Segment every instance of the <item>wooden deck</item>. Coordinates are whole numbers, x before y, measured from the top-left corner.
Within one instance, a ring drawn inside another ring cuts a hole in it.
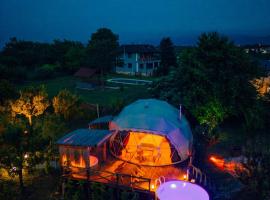
[[[182,179],[186,173],[186,169],[181,169],[174,166],[153,167],[149,167],[132,164],[119,160],[115,160],[95,167],[88,170],[86,168],[70,167],[64,167],[64,176],[68,178],[79,180],[86,180],[108,184],[113,185],[129,187],[139,190],[151,192],[154,192],[157,186],[157,180],[160,177],[166,177],[166,179]]]

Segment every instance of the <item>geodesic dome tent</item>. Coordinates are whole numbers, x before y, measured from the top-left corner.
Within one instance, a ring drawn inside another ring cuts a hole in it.
[[[181,162],[187,159],[191,152],[193,138],[189,124],[186,118],[181,113],[181,120],[179,110],[164,101],[153,99],[145,99],[143,100],[139,100],[125,107],[118,116],[111,121],[109,127],[114,133],[111,138],[111,150],[112,154],[121,159],[136,164],[151,166],[156,166],[169,165]]]

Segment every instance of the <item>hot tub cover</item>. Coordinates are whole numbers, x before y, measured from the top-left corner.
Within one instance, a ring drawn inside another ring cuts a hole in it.
[[[180,120],[180,114],[178,109],[167,103],[167,102],[155,99],[142,99],[135,102],[125,107],[118,116],[114,118],[110,124],[110,130],[116,131],[116,132],[120,131],[147,132],[154,134],[162,135],[166,137],[170,142],[174,146],[182,160],[187,159],[190,153],[192,145],[193,139],[190,127],[188,122],[184,115],[182,115]]]

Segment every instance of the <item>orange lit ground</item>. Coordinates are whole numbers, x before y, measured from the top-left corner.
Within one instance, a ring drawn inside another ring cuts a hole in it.
[[[241,171],[245,170],[243,165],[239,162],[235,161],[231,160],[233,161],[227,161],[223,158],[219,156],[211,156],[209,159],[215,166],[221,170],[226,171],[234,176],[238,175],[236,173],[237,171]]]
[[[125,176],[121,177],[121,184],[126,186],[133,187],[138,189],[147,190],[149,189],[149,182],[145,181],[145,179],[151,179],[150,188],[151,186],[151,191],[155,191],[156,187],[155,184],[155,180],[162,176],[166,177],[166,179],[183,179],[186,172],[186,170],[182,170],[173,166],[153,167],[149,167],[131,164],[123,161],[117,160],[107,162],[101,166],[93,168],[92,169],[90,180],[105,183],[115,183],[117,178],[115,173],[132,175],[134,177],[129,176]],[[86,179],[86,173],[85,169],[81,168],[72,168],[72,178],[79,179]],[[139,176],[141,178],[135,178]],[[133,184],[129,183],[133,182]]]

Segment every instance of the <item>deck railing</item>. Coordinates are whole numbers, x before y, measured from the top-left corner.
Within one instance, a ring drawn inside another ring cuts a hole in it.
[[[67,166],[63,168],[63,176],[67,177],[68,178],[82,180],[87,180],[95,182],[106,183],[111,184],[109,185],[123,186],[132,187],[130,188],[141,190],[145,190],[150,192],[151,188],[151,179],[146,178],[142,177],[133,176],[129,174],[125,174],[113,172],[105,171],[94,169],[90,169],[74,167],[67,167]]]

